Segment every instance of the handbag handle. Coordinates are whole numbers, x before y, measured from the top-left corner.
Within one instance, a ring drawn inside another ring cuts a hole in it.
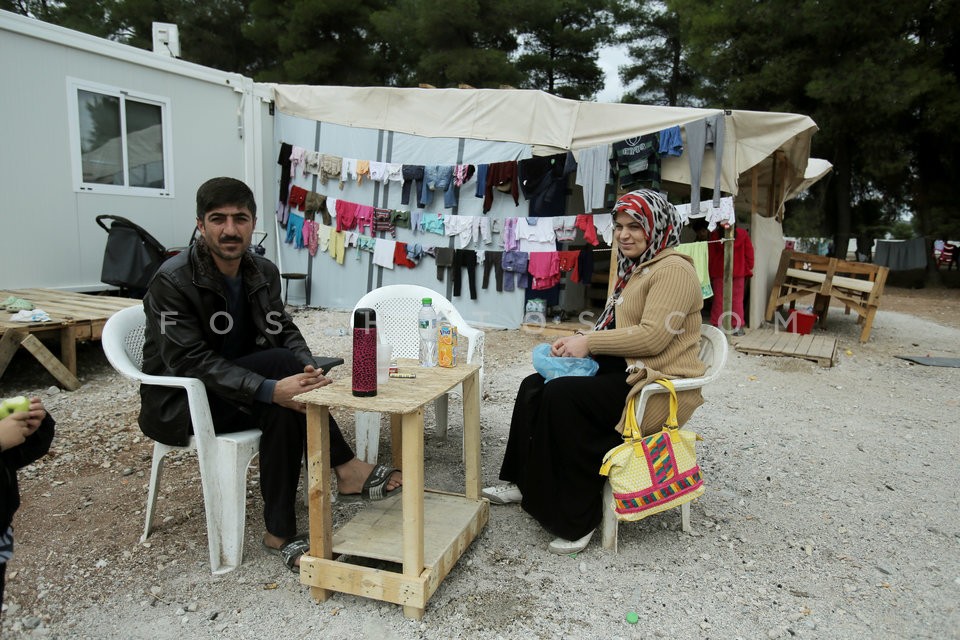
[[[672,429],[679,429],[677,413],[678,413],[678,401],[675,388],[673,384],[670,380],[664,378],[653,381],[668,389],[670,395],[669,412],[663,428]],[[622,437],[626,440],[642,438],[642,432],[636,418],[636,408],[635,410],[636,394],[628,401],[625,424]]]

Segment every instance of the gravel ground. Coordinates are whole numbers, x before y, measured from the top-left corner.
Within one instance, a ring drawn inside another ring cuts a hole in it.
[[[705,391],[707,401],[689,425],[704,436],[699,452],[708,492],[692,506],[693,534],[680,533],[679,510],[620,526],[620,554],[604,552],[598,537],[576,558],[546,552],[550,536],[516,506],[491,506],[489,525],[433,595],[422,621],[406,620],[398,606],[340,594],[319,605],[277,559],[260,550],[261,510],[255,465],[250,474],[245,560],[240,569],[220,577],[209,574],[199,476],[193,455],[170,459],[163,481],[155,534],[140,545],[151,445],[134,424],[139,406],[136,387],[116,376],[97,345],[80,345],[81,390],[61,393],[29,356],[18,354],[0,386],[0,396],[40,394],[60,423],[51,455],[20,473],[23,504],[16,520],[17,555],[8,568],[2,638],[246,638],[283,637],[372,638],[960,638],[960,510],[958,506],[958,395],[960,369],[916,366],[894,355],[960,356],[958,291],[944,289],[942,294],[889,293],[867,345],[860,345],[854,318],[834,312],[825,334],[839,339],[838,362],[830,369],[796,358],[749,356],[733,352],[719,381]],[[518,382],[531,371],[530,352],[541,336],[517,331],[487,332],[486,372],[481,411],[484,479],[495,483]],[[427,411],[426,484],[451,491],[461,486],[459,398],[453,398],[448,442],[434,437]],[[348,313],[303,309],[294,316],[316,352],[349,355]],[[335,504],[335,519],[341,523],[362,506]],[[347,434],[352,434],[352,417],[337,415]],[[639,613],[638,625],[624,621],[630,610]],[[349,377],[349,363],[334,372]],[[381,453],[389,449],[384,428]]]

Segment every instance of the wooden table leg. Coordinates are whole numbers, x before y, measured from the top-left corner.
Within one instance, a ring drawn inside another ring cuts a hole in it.
[[[5,332],[0,340],[0,377],[2,377],[12,358],[20,346],[27,332],[16,330],[9,330]]]
[[[0,376],[5,371],[18,347],[22,346],[30,352],[44,367],[66,390],[71,391],[78,389],[81,384],[74,374],[50,352],[37,337],[27,331],[16,329],[5,332],[0,342]],[[73,358],[75,368],[75,354]]]
[[[67,324],[62,327],[60,331],[61,361],[66,368],[72,375],[76,376],[77,372],[76,339],[76,326],[73,324]]]
[[[463,411],[465,479],[466,483],[465,490],[466,497],[472,500],[478,500],[480,496],[482,480],[481,476],[480,417],[479,369],[463,381]]]
[[[332,559],[332,518],[329,437],[329,407],[310,404],[307,409],[307,455],[309,475],[309,514],[310,556],[328,560]],[[318,603],[327,600],[331,594],[329,590],[311,586],[311,594]]]
[[[402,511],[403,517],[403,576],[419,577],[424,569],[424,464],[423,407],[416,411],[402,416],[402,458],[408,463],[403,469]],[[404,609],[404,617],[418,620],[422,619],[425,609],[405,604]]]
[[[402,416],[398,414],[390,414],[391,446],[392,466],[398,469],[403,469],[402,434]]]

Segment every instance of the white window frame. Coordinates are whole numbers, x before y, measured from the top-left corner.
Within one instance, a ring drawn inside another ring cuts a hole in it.
[[[67,99],[71,149],[71,162],[74,192],[142,196],[170,198],[174,197],[173,180],[173,153],[171,124],[172,118],[170,98],[127,90],[67,76]],[[79,89],[120,99],[120,125],[122,140],[122,163],[125,185],[112,185],[97,183],[84,182],[83,177],[78,94]],[[125,102],[127,98],[160,107],[161,113],[161,130],[163,150],[164,189],[143,187],[129,186],[128,151],[126,141],[126,115]]]

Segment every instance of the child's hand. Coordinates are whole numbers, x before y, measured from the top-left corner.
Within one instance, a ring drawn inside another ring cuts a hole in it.
[[[38,429],[47,412],[46,412],[41,400],[38,396],[30,399],[29,419],[27,421],[29,428],[28,435],[30,435]]]
[[[27,422],[31,414],[27,412],[19,412],[10,415],[0,421],[0,451],[6,450],[19,445],[23,443],[28,435],[33,432],[36,428],[31,429]]]

